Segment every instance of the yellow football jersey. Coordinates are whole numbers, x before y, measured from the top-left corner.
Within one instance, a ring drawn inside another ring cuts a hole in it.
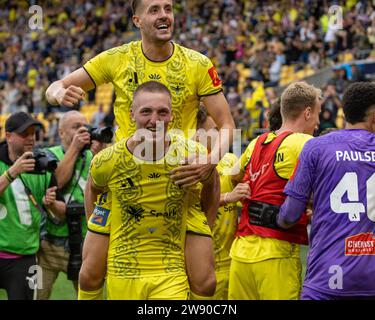
[[[213,235],[215,255],[215,270],[219,271],[224,268],[229,268],[230,264],[230,258],[229,254],[236,230],[238,217],[237,212],[237,203],[229,203],[219,208],[213,229]],[[235,164],[238,159],[235,155],[227,152],[218,164],[217,169],[220,176],[220,183],[221,193],[231,192],[233,188],[231,181],[231,176],[227,174]]]
[[[250,236],[238,237],[234,240],[230,253],[232,258],[240,262],[249,263],[257,262],[273,258],[299,257],[299,245],[271,238],[264,238],[253,235]],[[277,173],[281,178],[288,179],[292,176],[299,156],[305,143],[314,137],[301,133],[293,133],[285,138],[277,150],[274,162],[274,167]],[[244,173],[246,167],[249,162],[256,143],[256,138],[249,145],[239,160],[240,168]],[[266,143],[271,141],[276,138],[276,134],[272,131],[266,139]]]
[[[108,275],[115,278],[135,278],[162,275],[185,274],[184,251],[184,244],[186,228],[187,205],[191,191],[187,192],[175,185],[170,178],[170,171],[178,166],[181,160],[194,153],[206,154],[206,148],[194,141],[188,140],[181,136],[172,136],[169,150],[161,160],[148,162],[135,158],[126,147],[126,138],[104,150],[94,157],[91,167],[91,174],[94,184],[99,187],[108,187],[111,194],[111,207],[110,240],[107,267]]]
[[[116,94],[114,109],[116,120],[120,128],[116,132],[117,141],[134,133],[135,129],[135,122],[131,120],[130,111],[134,92],[139,85],[148,81],[158,81],[167,86],[172,95],[173,120],[169,127],[182,130],[187,138],[189,129],[196,130],[196,117],[201,97],[215,94],[222,91],[222,84],[217,72],[211,61],[203,55],[193,50],[185,48],[173,42],[174,50],[172,56],[165,61],[155,62],[148,59],[143,53],[141,41],[135,41],[103,52],[87,62],[84,67],[94,82],[98,86],[102,84],[111,82],[114,86]]]

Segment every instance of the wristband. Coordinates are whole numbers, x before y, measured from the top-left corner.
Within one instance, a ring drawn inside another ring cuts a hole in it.
[[[6,170],[3,174],[3,176],[7,179],[9,183],[11,183],[16,179],[14,178],[10,175],[9,170]]]

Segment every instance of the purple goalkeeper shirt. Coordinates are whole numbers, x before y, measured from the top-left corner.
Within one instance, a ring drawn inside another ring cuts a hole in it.
[[[313,214],[310,238],[310,248],[304,287],[320,292],[338,296],[375,296],[375,240],[374,236],[375,226],[375,134],[365,130],[340,130],[308,141],[300,155],[298,166],[294,176],[286,186],[285,193],[289,196],[305,203],[309,201],[311,193],[313,196]],[[279,221],[296,221],[296,212],[281,210]]]

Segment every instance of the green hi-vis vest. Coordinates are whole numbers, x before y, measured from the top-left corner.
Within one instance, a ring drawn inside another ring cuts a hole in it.
[[[84,203],[84,190],[88,177],[90,164],[93,157],[93,153],[89,150],[85,150],[85,162],[82,168],[82,163],[83,157],[81,156],[78,157],[74,167],[73,176],[69,183],[62,189],[62,194],[67,205],[70,197],[71,196],[70,202]],[[47,233],[53,236],[60,237],[68,237],[68,227],[67,223],[57,225],[47,219],[46,228]],[[60,162],[64,157],[64,151],[62,146],[55,146],[47,149],[55,155]],[[87,230],[87,224],[85,216],[82,216],[82,232],[83,238],[86,234]],[[79,178],[78,184],[77,182],[78,176]]]
[[[39,250],[40,236],[40,231],[42,219],[42,214],[32,203],[26,193],[24,184],[18,176],[5,190],[0,197],[0,251],[4,251],[24,255],[34,254]],[[20,175],[25,184],[32,192],[36,201],[41,205],[43,197],[51,182],[51,173],[41,174],[36,174],[24,173]],[[10,168],[8,165],[0,160],[0,175]]]

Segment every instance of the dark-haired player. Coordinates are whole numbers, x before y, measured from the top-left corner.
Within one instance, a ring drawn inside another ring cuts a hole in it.
[[[319,300],[369,298],[375,298],[375,241],[374,237],[375,223],[375,83],[353,83],[346,91],[343,98],[343,108],[347,124],[345,128],[308,141],[300,155],[298,166],[294,175],[285,188],[285,192],[288,196],[279,214],[278,224],[283,227],[291,227],[301,216],[312,193],[313,195],[313,214],[309,254],[307,264],[307,270],[301,298]]]
[[[142,40],[131,42],[103,52],[89,61],[81,68],[75,71],[63,79],[52,83],[45,95],[51,104],[65,105],[71,107],[78,103],[83,97],[85,92],[104,83],[111,82],[114,86],[116,94],[116,99],[114,112],[119,129],[116,133],[117,140],[127,137],[134,133],[135,123],[130,116],[130,112],[134,91],[143,83],[151,80],[158,81],[166,85],[172,94],[172,112],[174,118],[169,127],[182,130],[187,138],[190,129],[196,130],[196,117],[201,100],[219,127],[221,136],[208,158],[207,163],[203,164],[194,163],[176,168],[172,173],[172,178],[178,186],[189,186],[204,181],[210,174],[219,160],[221,154],[225,154],[224,146],[229,145],[234,127],[234,122],[229,110],[229,106],[223,94],[221,81],[215,68],[209,59],[196,51],[185,48],[171,41],[174,27],[173,0],[136,0],[132,2],[134,24],[140,29]],[[208,227],[200,230],[189,230],[186,240],[188,248],[192,248],[203,258],[194,260],[193,267],[200,269],[199,263],[205,260],[206,254],[212,244]],[[196,298],[211,296],[215,288],[214,269],[211,273],[206,275],[201,272],[194,272],[189,278]],[[209,198],[219,195],[219,190],[211,190],[217,194],[200,198],[207,208],[216,202],[209,202]],[[205,253],[199,254],[197,250],[206,247]],[[193,274],[197,276],[196,280],[192,278]]]

